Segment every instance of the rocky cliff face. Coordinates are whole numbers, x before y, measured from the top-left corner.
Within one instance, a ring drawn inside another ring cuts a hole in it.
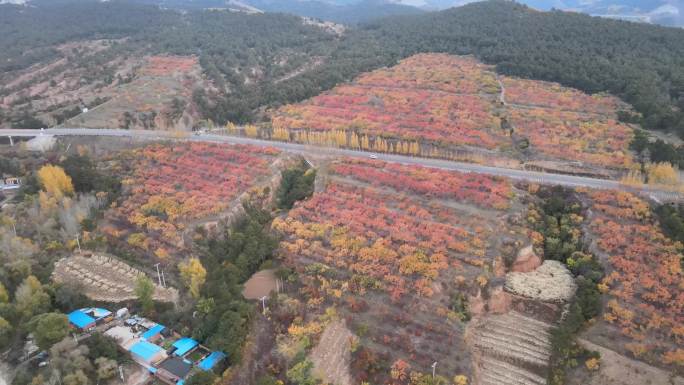
[[[560,316],[564,305],[574,294],[576,287],[571,274],[561,263],[554,261],[543,261],[534,252],[531,245],[520,250],[508,273],[503,277],[499,278],[502,282],[489,288],[488,292],[470,298],[469,304],[473,318],[467,327],[466,340],[473,352],[472,359],[475,385],[542,385],[546,383],[545,375],[547,371],[551,354],[550,331]]]

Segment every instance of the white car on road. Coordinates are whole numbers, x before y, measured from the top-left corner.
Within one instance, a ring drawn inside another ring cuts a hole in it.
[[[378,156],[375,154],[370,154],[370,158],[373,159],[378,159]]]

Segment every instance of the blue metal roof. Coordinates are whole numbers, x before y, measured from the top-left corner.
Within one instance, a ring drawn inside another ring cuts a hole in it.
[[[147,340],[162,332],[165,328],[163,325],[157,324],[156,325],[149,329],[141,335],[141,338]]]
[[[215,351],[208,356],[199,362],[198,367],[205,371],[211,370],[215,365],[226,357],[226,353]]]
[[[96,320],[80,310],[76,310],[68,314],[68,318],[69,322],[73,324],[79,328],[83,329],[96,322]]]
[[[182,356],[196,347],[200,343],[191,338],[184,337],[176,341],[172,346],[176,348],[174,354],[178,356]]]
[[[131,353],[135,354],[147,362],[150,362],[155,355],[163,349],[156,345],[143,340],[142,340],[134,344],[130,349]]]

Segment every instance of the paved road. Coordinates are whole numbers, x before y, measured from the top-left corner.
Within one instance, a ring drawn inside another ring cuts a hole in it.
[[[660,201],[680,201],[684,199],[681,194],[653,187],[644,187],[638,190],[624,185],[617,181],[586,177],[547,173],[487,166],[476,164],[435,159],[378,153],[377,158],[382,161],[465,172],[472,172],[552,185],[561,185],[571,187],[585,187],[597,189],[614,189],[641,193]],[[268,146],[294,153],[369,158],[369,152],[346,149],[323,147],[240,137],[205,133],[198,135],[193,134],[181,138],[185,140],[234,144],[246,144],[258,146]],[[40,134],[60,136],[98,136],[131,137],[146,139],[172,139],[179,138],[178,133],[163,131],[129,130],[112,129],[56,128],[42,131],[30,130],[0,129],[0,136],[32,137]]]

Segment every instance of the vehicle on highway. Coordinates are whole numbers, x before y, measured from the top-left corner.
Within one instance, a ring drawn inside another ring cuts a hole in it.
[[[375,154],[371,154],[370,157],[372,159],[378,159],[378,156]]]

